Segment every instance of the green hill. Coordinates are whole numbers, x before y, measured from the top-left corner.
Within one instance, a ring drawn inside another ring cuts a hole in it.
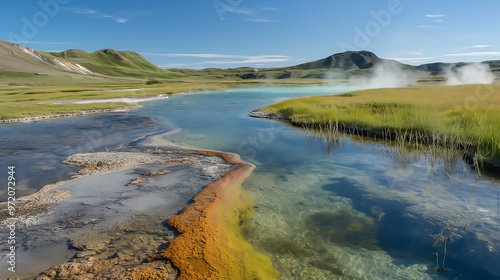
[[[105,49],[93,52],[87,52],[75,49],[59,52],[39,52],[49,58],[55,58],[66,61],[70,63],[80,65],[92,72],[97,74],[104,75],[122,77],[149,78],[172,78],[185,77],[185,74],[178,73],[174,73],[168,70],[163,69],[146,60],[143,56],[135,52],[127,51],[118,51],[111,49]]]
[[[187,74],[176,73],[156,66],[137,53],[128,51],[118,51],[110,49],[105,49],[93,52],[86,52],[82,50],[74,49],[61,52],[48,52],[35,50],[24,46],[0,40],[0,72],[5,73],[33,73],[49,75],[60,75],[66,73],[77,74],[91,76],[107,76],[133,78],[148,79],[163,79],[187,77]]]

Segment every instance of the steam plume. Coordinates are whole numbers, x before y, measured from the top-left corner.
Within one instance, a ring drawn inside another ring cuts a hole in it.
[[[401,64],[394,61],[388,60],[384,60],[375,66],[371,75],[363,76],[359,78],[353,77],[350,81],[354,83],[360,84],[367,88],[392,88],[403,87],[411,85],[417,79],[416,74],[409,71],[405,70]]]
[[[494,82],[496,77],[491,71],[489,65],[482,63],[472,63],[464,66],[458,67],[451,67],[445,70],[446,84],[449,85],[476,84],[490,84]]]

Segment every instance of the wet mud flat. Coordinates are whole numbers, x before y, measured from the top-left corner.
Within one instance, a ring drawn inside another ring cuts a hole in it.
[[[147,256],[166,249],[169,241],[175,238],[178,233],[164,221],[180,213],[206,185],[222,177],[235,167],[218,156],[206,155],[190,151],[167,151],[152,149],[132,149],[126,152],[108,152],[72,155],[65,162],[84,167],[75,179],[46,186],[36,193],[19,199],[16,203],[16,273],[8,271],[6,251],[0,257],[0,277],[4,279],[9,277],[27,279],[140,279],[175,279],[179,272],[166,260],[160,259],[145,263]],[[7,225],[11,223],[5,205],[2,205],[0,215],[0,245],[3,249],[8,247],[7,241],[10,231]]]

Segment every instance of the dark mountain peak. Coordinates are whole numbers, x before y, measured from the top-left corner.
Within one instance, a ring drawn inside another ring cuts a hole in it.
[[[114,55],[118,53],[116,50],[112,49],[103,49],[96,52],[101,52],[107,54]]]
[[[367,69],[372,67],[381,60],[378,56],[371,52],[367,51],[345,51],[347,52],[338,53],[325,58],[319,60],[290,67],[290,69],[299,69],[303,70],[318,69],[340,69],[344,70],[361,69]]]
[[[94,52],[102,57],[110,56],[121,62],[125,62],[126,60],[127,59],[123,56],[122,56],[120,51],[117,51],[113,49],[104,49]]]
[[[331,68],[341,68],[345,70],[356,69],[365,69],[370,68],[380,61],[380,58],[373,53],[368,51],[349,51],[340,53],[330,56],[332,64],[325,64],[325,66],[329,66]]]
[[[334,57],[346,57],[354,55],[356,56],[361,55],[359,56],[367,57],[375,59],[379,59],[379,57],[375,54],[373,52],[362,50],[364,51],[346,51],[341,53],[337,53],[331,56]]]

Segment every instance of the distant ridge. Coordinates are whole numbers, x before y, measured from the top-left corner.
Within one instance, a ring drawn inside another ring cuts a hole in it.
[[[415,66],[404,64],[394,60],[380,58],[372,52],[368,51],[347,51],[329,56],[325,58],[288,67],[268,68],[261,68],[245,67],[226,69],[209,68],[200,70],[186,69],[168,69],[174,72],[182,73],[186,75],[220,79],[226,78],[241,79],[324,79],[330,76],[347,79],[352,76],[370,74],[375,66],[381,63],[389,63],[404,70],[419,72],[421,80],[438,79],[438,80],[443,78],[432,76],[444,74],[445,70],[451,67],[461,67],[469,63],[444,63],[440,62],[424,64],[419,66]],[[500,60],[498,61],[486,61],[482,63],[489,64],[491,70],[500,76]]]
[[[265,68],[243,67],[227,69],[209,68],[201,70],[185,69],[163,69],[153,64],[138,53],[129,51],[118,51],[111,49],[104,49],[92,52],[88,52],[77,49],[72,49],[60,52],[48,52],[35,50],[21,45],[0,40],[0,72],[20,72],[40,74],[59,74],[70,73],[89,76],[137,78],[142,79],[168,79],[172,78],[219,79],[241,80],[250,79],[324,79],[327,75],[334,73],[347,78],[353,75],[368,74],[378,64],[385,62],[390,62],[406,70],[413,70],[420,71],[423,76],[442,75],[447,68],[463,66],[467,63],[444,63],[440,62],[424,64],[417,66],[408,65],[392,60],[383,59],[369,51],[348,51],[336,54],[314,61],[287,67],[271,68]],[[500,76],[500,60],[483,62],[489,65],[492,71]]]
[[[335,73],[348,77],[352,75],[367,74],[378,64],[382,62],[389,62],[402,68],[408,70],[415,70],[416,67],[395,61],[380,58],[375,54],[369,51],[345,51],[347,52],[338,53],[316,61],[308,62],[293,66],[274,68],[260,68],[244,67],[228,69],[223,69],[209,68],[201,70],[183,69],[169,69],[172,71],[187,74],[193,76],[199,76],[217,78],[263,79],[287,79],[291,78],[298,79],[324,79],[328,73]]]
[[[435,62],[437,63],[433,63],[423,64],[416,67],[417,70],[430,72],[431,75],[437,75],[442,74],[448,69],[450,69],[467,65],[467,63],[460,62],[458,63],[451,63]],[[500,60],[495,60],[497,61],[487,61],[481,62],[488,65],[489,65],[490,68],[492,72],[500,72]]]

